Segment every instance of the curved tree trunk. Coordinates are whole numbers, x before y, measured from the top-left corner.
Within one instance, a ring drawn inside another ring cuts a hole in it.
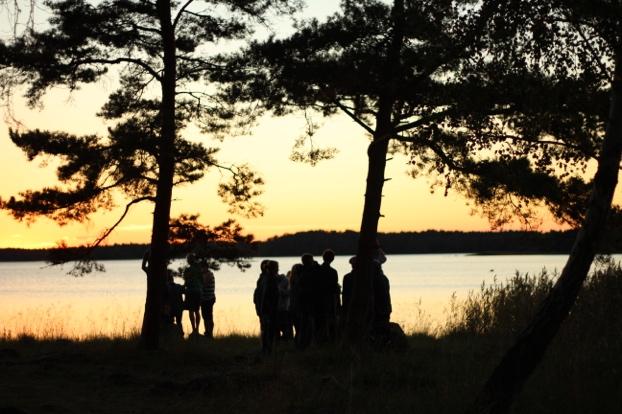
[[[622,148],[622,61],[622,53],[617,53],[615,74],[611,92],[609,119],[586,216],[561,275],[530,325],[522,332],[516,342],[503,358],[486,383],[467,413],[507,413],[515,396],[521,389],[527,379],[537,366],[570,310],[587,275],[596,252],[598,243],[604,231],[617,182]]]
[[[153,220],[151,242],[151,254],[147,279],[147,289],[145,310],[141,334],[141,347],[148,349],[155,349],[159,347],[160,325],[168,262],[168,238],[175,160],[175,138],[176,134],[175,117],[176,57],[174,26],[172,25],[170,0],[157,0],[157,8],[162,34],[162,38],[164,69],[162,81],[162,98],[160,111],[161,123],[161,135],[158,147],[158,163],[159,171]]]

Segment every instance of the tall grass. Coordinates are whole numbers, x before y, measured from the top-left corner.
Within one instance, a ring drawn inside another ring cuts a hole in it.
[[[513,336],[528,323],[534,315],[539,305],[550,291],[557,274],[551,275],[545,268],[540,274],[534,275],[517,273],[504,284],[496,280],[490,285],[482,284],[479,291],[471,291],[465,300],[459,301],[454,295],[451,300],[447,320],[440,334],[451,335],[457,334],[474,335]]]
[[[461,302],[454,297],[451,302],[449,314],[440,335],[480,335],[501,338],[512,338],[525,327],[533,317],[545,298],[549,293],[558,275],[552,275],[545,269],[540,274],[534,275],[517,273],[504,284],[496,281],[489,285],[483,284],[479,291],[470,292],[465,300]],[[622,266],[618,263],[606,262],[597,266],[587,279],[565,324],[561,334],[572,337],[576,340],[597,337],[611,337],[619,340],[622,335]]]
[[[119,312],[113,307],[106,308],[100,315],[83,306],[73,306],[65,304],[58,304],[45,306],[27,306],[19,310],[6,312],[2,315],[0,333],[0,338],[7,340],[12,338],[29,337],[40,340],[66,339],[71,340],[89,340],[95,338],[101,338],[120,339],[133,337],[137,334],[142,311],[138,309],[130,309],[126,312]]]
[[[514,412],[537,413],[561,412],[568,413],[605,413],[622,412],[622,286],[622,266],[609,262],[599,266],[591,273],[579,294],[576,302],[535,373],[526,385],[514,408]],[[550,290],[556,276],[543,271],[540,275],[525,275],[517,274],[505,284],[482,285],[480,291],[472,292],[464,302],[454,301],[451,313],[441,335],[441,340],[449,344],[464,358],[472,358],[471,369],[473,381],[481,383],[488,375],[520,331],[525,328]]]

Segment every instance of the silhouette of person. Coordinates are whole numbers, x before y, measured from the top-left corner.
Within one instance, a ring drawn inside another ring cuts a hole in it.
[[[290,300],[291,292],[289,278],[283,274],[279,274],[277,278],[277,284],[279,296],[278,301],[278,335],[279,339],[288,340],[292,339],[293,335],[293,329],[290,308]]]
[[[390,330],[390,316],[392,312],[392,307],[390,293],[390,284],[388,279],[382,269],[382,264],[386,262],[386,257],[383,251],[378,247],[374,253],[372,259],[373,270],[373,275],[372,279],[373,287],[374,309],[372,321],[372,340],[379,344],[383,344],[389,340]]]
[[[214,323],[213,318],[213,308],[216,300],[215,293],[215,280],[214,273],[209,268],[208,263],[202,263],[202,273],[203,279],[200,308],[205,330],[204,335],[209,338],[213,338]]]
[[[254,300],[256,311],[260,321],[262,351],[265,355],[271,353],[277,332],[278,298],[279,300],[278,285],[278,262],[270,260],[262,263],[262,272],[258,280],[254,295]]]
[[[335,255],[332,250],[328,249],[323,252],[323,263],[319,266],[318,277],[318,290],[316,300],[316,331],[315,333],[317,342],[323,342],[327,340],[334,341],[336,337],[337,311],[339,304],[339,293],[338,272],[330,266],[334,259]]]
[[[345,324],[350,307],[354,274],[357,259],[355,255],[349,259],[349,263],[351,266],[351,271],[344,276],[342,282],[343,287],[342,296],[341,321],[342,329]]]
[[[187,256],[188,267],[184,271],[183,277],[185,282],[184,284],[185,292],[185,305],[188,310],[192,329],[191,335],[198,335],[201,318],[200,313],[200,305],[203,281],[202,269],[195,254],[192,253]]]
[[[269,260],[263,260],[260,264],[260,272],[253,295],[253,303],[254,303],[257,316],[260,316],[260,313],[261,289],[259,289],[260,283],[262,283],[262,279],[267,271],[267,267]]]
[[[290,313],[292,320],[294,331],[294,342],[298,347],[301,339],[302,323],[302,317],[301,280],[301,274],[303,265],[299,263],[294,265],[288,275],[290,287]]]
[[[319,267],[311,254],[305,254],[301,257],[302,267],[299,276],[299,287],[300,337],[299,341],[297,345],[302,349],[308,347],[312,342],[315,329],[316,321],[319,305],[318,301],[319,293],[318,285],[319,277]]]
[[[174,282],[174,275],[172,271],[168,269],[167,292],[167,302],[169,309],[169,320],[174,326],[177,332],[181,337],[184,334],[182,325],[183,305],[183,295],[184,287]]]

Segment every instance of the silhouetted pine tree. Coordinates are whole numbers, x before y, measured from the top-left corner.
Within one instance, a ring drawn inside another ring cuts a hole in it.
[[[511,9],[518,3],[490,0],[479,3],[450,1],[396,0],[390,5],[380,1],[343,1],[341,11],[323,22],[313,20],[299,26],[298,32],[287,38],[258,43],[236,59],[258,65],[246,94],[262,101],[278,115],[297,109],[316,110],[326,115],[344,113],[365,130],[371,138],[365,199],[358,249],[362,267],[357,275],[348,328],[350,340],[356,342],[364,338],[373,305],[371,299],[370,257],[377,244],[377,232],[387,156],[394,150],[409,156],[412,176],[426,175],[438,178],[435,185],[464,193],[489,216],[494,227],[500,227],[517,217],[528,225],[534,216],[532,206],[545,203],[560,221],[578,225],[585,215],[589,185],[583,178],[588,163],[597,156],[604,129],[607,110],[607,93],[595,85],[588,72],[583,79],[572,75],[572,50],[544,68],[538,67],[537,58],[527,58],[521,42],[527,38],[537,39],[543,32],[526,29],[509,36],[504,27],[521,21],[513,20]],[[311,163],[331,156],[331,152],[316,149],[306,155]],[[562,48],[549,42],[550,51]]]
[[[415,170],[441,174],[447,187],[470,188],[467,184],[472,177],[487,175],[498,160],[478,159],[472,150],[491,149],[500,140],[482,139],[474,121],[475,117],[490,124],[512,110],[504,105],[488,101],[473,109],[466,94],[474,92],[474,86],[468,82],[473,71],[482,72],[488,68],[488,62],[475,68],[470,61],[482,55],[482,36],[488,20],[498,9],[498,1],[486,1],[476,8],[471,2],[409,0],[396,0],[389,4],[375,0],[343,1],[341,11],[323,22],[313,20],[299,26],[298,31],[290,37],[258,43],[238,57],[238,61],[254,63],[257,67],[245,92],[249,97],[261,100],[278,115],[297,109],[316,110],[327,116],[340,112],[348,116],[369,134],[371,141],[367,151],[368,165],[364,207],[357,252],[360,266],[357,274],[347,328],[350,342],[360,342],[366,335],[373,306],[371,299],[371,257],[378,245],[377,234],[387,157],[393,151],[403,150],[412,157],[411,163]],[[313,149],[305,159],[313,163],[333,155],[330,150]]]
[[[112,94],[99,115],[111,122],[108,136],[77,136],[62,132],[36,131],[11,131],[11,138],[32,159],[39,155],[50,155],[59,159],[58,178],[62,185],[26,192],[1,204],[20,220],[45,215],[60,223],[84,220],[96,210],[113,208],[115,192],[129,199],[118,225],[132,205],[144,201],[154,202],[150,263],[144,319],[141,334],[142,345],[147,348],[158,347],[160,317],[167,262],[171,198],[173,185],[198,181],[209,166],[218,166],[215,156],[217,149],[182,138],[184,127],[194,122],[204,133],[221,136],[232,128],[248,124],[256,114],[250,109],[224,103],[225,99],[217,94],[213,86],[197,82],[214,72],[233,69],[222,66],[216,46],[217,42],[246,40],[256,23],[265,23],[265,18],[271,11],[288,12],[293,10],[288,0],[225,0],[211,1],[189,0],[182,3],[169,0],[109,0],[93,3],[81,0],[46,1],[51,16],[44,30],[33,30],[15,40],[3,50],[3,81],[29,85],[26,95],[34,105],[50,87],[63,84],[73,90],[83,83],[95,82],[114,67],[120,67],[120,88]],[[256,215],[261,209],[252,199],[262,181],[246,167],[230,167],[234,181],[220,185],[219,192],[234,210]],[[116,224],[95,241],[95,246],[111,232]]]

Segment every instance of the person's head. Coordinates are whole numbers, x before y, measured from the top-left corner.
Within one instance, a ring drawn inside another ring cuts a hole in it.
[[[288,277],[291,281],[293,279],[291,278],[295,278],[300,274],[301,268],[302,270],[303,265],[299,263],[295,264],[294,264],[291,270],[288,275]]]
[[[198,263],[198,259],[196,255],[197,254],[191,253],[187,255],[187,263],[190,265],[194,265]]]
[[[381,264],[385,263],[387,259],[385,254],[383,250],[379,247],[373,252],[372,256],[372,260],[377,263]]]
[[[266,260],[262,260],[262,262],[260,264],[260,269],[262,273],[266,272],[267,270],[267,266],[270,261],[271,260],[264,259]]]
[[[305,254],[303,254],[301,258],[302,264],[305,266],[309,266],[313,264],[314,262],[313,256],[311,254],[307,253]]]
[[[355,268],[357,260],[357,258],[356,256],[352,256],[349,260],[349,263],[353,269]]]
[[[335,257],[335,253],[330,249],[327,249],[323,252],[322,257],[324,262],[331,264]]]
[[[279,268],[279,266],[278,262],[273,260],[269,260],[266,266],[267,272],[271,274],[278,274]]]

